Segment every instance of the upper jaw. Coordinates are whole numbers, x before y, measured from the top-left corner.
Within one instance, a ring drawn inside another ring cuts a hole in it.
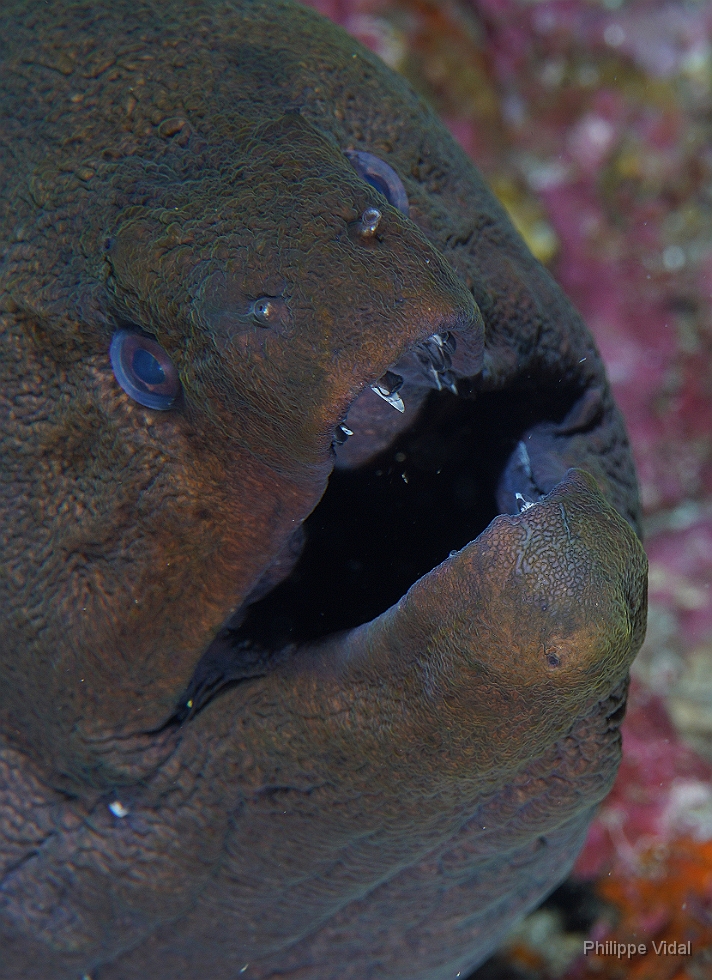
[[[383,450],[411,426],[430,391],[448,391],[455,395],[470,393],[482,369],[484,350],[484,325],[477,309],[474,324],[464,328],[443,329],[414,344],[378,378],[368,385],[353,402],[344,418],[335,428],[334,445],[337,467],[346,468],[359,466]]]

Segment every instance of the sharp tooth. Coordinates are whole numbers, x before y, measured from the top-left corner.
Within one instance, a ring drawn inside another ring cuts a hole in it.
[[[402,413],[405,409],[404,402],[397,393],[403,385],[404,378],[388,369],[375,385],[371,386],[372,390],[397,410]]]
[[[456,340],[453,335],[446,331],[446,332],[433,334],[427,339],[439,347],[445,350],[449,354],[455,353],[456,347]]]
[[[444,342],[441,342],[441,335],[435,334],[430,337],[419,345],[418,354],[419,359],[426,368],[432,368],[436,371],[441,372],[449,369],[451,365],[451,359],[450,354]]]
[[[448,369],[451,365],[451,361],[449,355],[442,348],[432,347],[429,350],[431,364],[437,371],[441,372]]]
[[[449,370],[440,373],[440,380],[443,386],[448,388],[453,394],[457,395],[458,393],[455,376]]]
[[[371,389],[384,400],[402,414],[405,410],[405,406],[403,400],[397,392],[390,389],[379,381],[377,384],[371,386]]]
[[[334,442],[340,446],[344,444],[348,438],[354,434],[345,424],[341,424],[336,427],[334,437]]]
[[[432,364],[430,368],[430,373],[434,381],[437,390],[440,391],[444,388],[448,389],[457,396],[458,392],[455,376],[448,370],[437,370]]]
[[[526,500],[526,499],[521,493],[517,492],[515,494],[515,499],[520,513],[522,513],[526,510],[534,506],[534,502]]]

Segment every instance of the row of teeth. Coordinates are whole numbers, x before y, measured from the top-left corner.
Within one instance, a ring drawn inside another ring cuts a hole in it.
[[[458,394],[455,377],[451,370],[451,358],[456,348],[455,338],[450,334],[446,332],[432,335],[416,347],[415,351],[416,355],[426,371],[432,378],[438,391],[447,388],[454,394]]]
[[[449,389],[453,394],[457,394],[456,379],[451,370],[451,358],[456,348],[455,338],[451,334],[446,333],[435,333],[416,346],[415,354],[428,375],[433,379],[437,390]],[[400,412],[404,412],[405,406],[402,399],[398,393],[403,384],[403,377],[388,370],[371,388],[378,395]]]
[[[451,358],[456,349],[456,340],[449,332],[433,334],[415,347],[415,354],[428,375],[432,378],[438,391],[446,388],[457,396],[456,379],[451,370]],[[370,388],[374,392],[400,413],[405,412],[405,405],[399,393],[404,381],[403,377],[389,370]],[[336,427],[334,442],[341,446],[353,432],[343,423]]]

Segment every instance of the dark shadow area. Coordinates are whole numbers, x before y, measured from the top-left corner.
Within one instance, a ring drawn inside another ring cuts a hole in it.
[[[371,462],[355,470],[336,470],[320,503],[305,523],[306,543],[292,575],[250,608],[235,637],[271,650],[289,642],[304,643],[367,622],[397,601],[416,580],[477,536],[498,513],[495,496],[498,479],[523,432],[541,421],[561,421],[579,393],[536,389],[532,391],[510,391],[468,398],[433,392],[414,426]]]

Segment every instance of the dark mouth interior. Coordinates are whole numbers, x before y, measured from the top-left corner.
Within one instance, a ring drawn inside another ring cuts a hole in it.
[[[292,575],[251,608],[236,635],[242,640],[271,650],[289,643],[305,643],[367,622],[393,605],[417,579],[476,537],[499,512],[496,501],[496,485],[507,460],[526,429],[543,420],[559,421],[570,407],[572,398],[543,392],[509,391],[469,398],[433,391],[414,425],[384,452],[356,470],[335,470],[321,502],[305,523],[306,543]]]
[[[496,489],[506,464],[525,433],[540,422],[561,422],[582,392],[540,382],[496,393],[476,393],[466,380],[458,380],[459,395],[432,391],[413,425],[381,453],[359,468],[334,470],[322,500],[305,523],[305,543],[290,576],[240,614],[239,621],[225,627],[204,654],[171,721],[179,723],[203,708],[220,690],[269,671],[272,657],[286,647],[308,643],[368,622],[397,602],[416,580],[475,538],[499,512]]]

